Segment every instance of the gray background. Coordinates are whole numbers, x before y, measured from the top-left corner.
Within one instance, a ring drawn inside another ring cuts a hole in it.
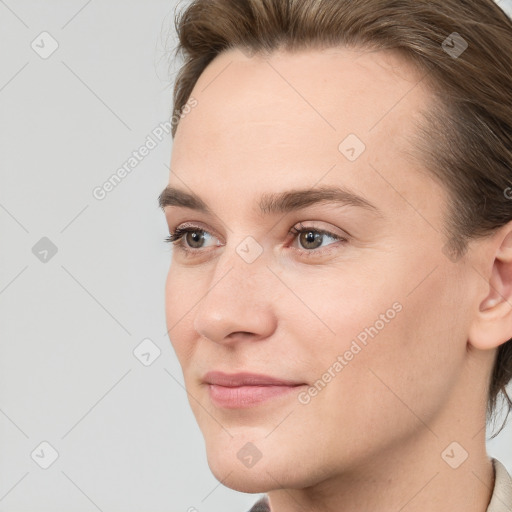
[[[188,405],[180,368],[167,338],[164,311],[164,285],[171,250],[162,242],[167,233],[163,214],[157,209],[156,198],[167,182],[172,139],[169,134],[101,202],[92,195],[171,114],[172,75],[168,73],[165,46],[174,48],[175,40],[165,43],[166,34],[172,31],[175,1],[67,0],[56,1],[0,0],[0,237],[0,455],[0,511],[182,511],[217,512],[229,510],[243,512],[259,497],[229,491],[217,482],[207,467],[203,440]],[[490,454],[499,457],[512,472],[512,431],[510,427],[488,445]],[[160,349],[160,356],[146,367],[132,351],[144,340],[149,338],[151,360]],[[58,452],[58,457],[48,469],[40,467],[51,462],[51,450],[44,440]],[[47,58],[40,57],[56,40],[59,48]]]

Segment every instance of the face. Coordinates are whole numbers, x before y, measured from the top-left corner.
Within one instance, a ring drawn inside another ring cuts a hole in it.
[[[166,313],[170,339],[181,364],[192,409],[204,436],[210,469],[225,485],[246,492],[262,492],[281,487],[297,488],[312,485],[353,467],[374,464],[410,441],[427,435],[424,425],[436,422],[459,386],[466,348],[470,287],[464,266],[455,264],[444,254],[443,218],[447,196],[409,152],[420,110],[432,101],[418,74],[397,56],[384,52],[364,53],[340,49],[248,57],[237,49],[219,55],[202,74],[192,94],[197,104],[181,121],[174,142],[168,193],[163,196],[170,232],[176,234],[166,289]],[[439,451],[449,443],[440,439]]]

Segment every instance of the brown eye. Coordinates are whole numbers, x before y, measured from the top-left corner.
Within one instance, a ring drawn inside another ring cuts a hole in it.
[[[176,247],[186,252],[196,252],[198,253],[205,249],[210,245],[220,246],[220,244],[213,243],[216,238],[209,232],[201,228],[194,226],[188,227],[178,227],[165,241],[171,243]]]
[[[294,243],[296,249],[304,255],[316,255],[321,253],[329,246],[337,242],[347,242],[347,238],[323,229],[317,228],[313,226],[305,226],[301,223],[299,226],[291,228],[290,234],[294,236],[293,245]]]
[[[316,231],[311,230],[307,230],[302,232],[299,237],[300,245],[305,249],[315,249],[321,246],[323,241],[324,234]]]
[[[201,248],[205,240],[204,232],[202,231],[189,231],[186,235],[186,241],[190,248],[198,249]]]

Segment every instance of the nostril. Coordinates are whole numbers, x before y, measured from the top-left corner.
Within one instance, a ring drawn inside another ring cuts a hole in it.
[[[247,331],[235,331],[237,332],[233,332],[228,335],[227,338],[232,338],[242,336],[244,337],[249,336],[256,336],[256,333],[251,332]]]

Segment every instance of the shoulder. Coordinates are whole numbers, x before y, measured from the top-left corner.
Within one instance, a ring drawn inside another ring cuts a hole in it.
[[[487,512],[512,512],[512,478],[503,464],[498,460],[493,458],[492,460],[495,472],[495,481],[494,488]]]

